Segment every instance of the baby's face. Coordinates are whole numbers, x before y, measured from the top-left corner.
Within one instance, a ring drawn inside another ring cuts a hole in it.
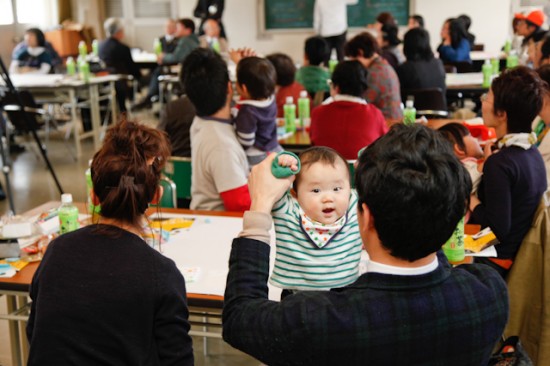
[[[337,161],[335,166],[319,162],[311,164],[302,170],[298,187],[297,188],[297,200],[307,216],[311,219],[324,224],[332,224],[345,215],[349,204],[350,194],[350,186],[348,168],[343,162]]]
[[[465,145],[465,152],[468,157],[470,157],[478,159],[482,158],[484,155],[483,151],[480,145],[478,140],[470,134],[468,135],[463,137],[463,141]]]

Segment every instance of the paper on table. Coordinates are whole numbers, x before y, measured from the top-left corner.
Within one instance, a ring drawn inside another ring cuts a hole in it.
[[[488,247],[481,251],[476,253],[466,253],[465,256],[478,257],[497,257],[496,247],[493,245],[489,247]]]

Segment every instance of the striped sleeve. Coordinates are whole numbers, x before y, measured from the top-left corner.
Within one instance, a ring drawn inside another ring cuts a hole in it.
[[[237,134],[237,138],[240,144],[246,149],[253,146],[255,142],[255,139],[258,126],[258,122],[251,110],[247,105],[242,105],[235,119],[236,130]]]

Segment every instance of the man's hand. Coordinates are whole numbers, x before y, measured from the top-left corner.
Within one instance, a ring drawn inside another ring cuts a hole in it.
[[[277,154],[272,153],[263,161],[259,164],[253,167],[248,180],[248,184],[251,200],[251,204],[250,211],[255,211],[269,214],[272,210],[273,206],[283,195],[290,187],[294,180],[294,176],[279,179],[274,176],[271,171],[271,165]]]
[[[160,65],[162,65],[165,54],[166,53],[160,53],[157,57],[157,63]]]

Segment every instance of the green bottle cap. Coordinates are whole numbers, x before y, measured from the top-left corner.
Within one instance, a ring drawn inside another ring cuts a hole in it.
[[[299,173],[301,168],[301,164],[299,159],[297,155],[291,152],[287,151],[283,151],[278,153],[272,163],[271,170],[273,175],[277,178],[285,178]],[[285,154],[296,158],[297,162],[298,170],[294,171],[289,167],[283,167],[278,164],[278,157]]]

